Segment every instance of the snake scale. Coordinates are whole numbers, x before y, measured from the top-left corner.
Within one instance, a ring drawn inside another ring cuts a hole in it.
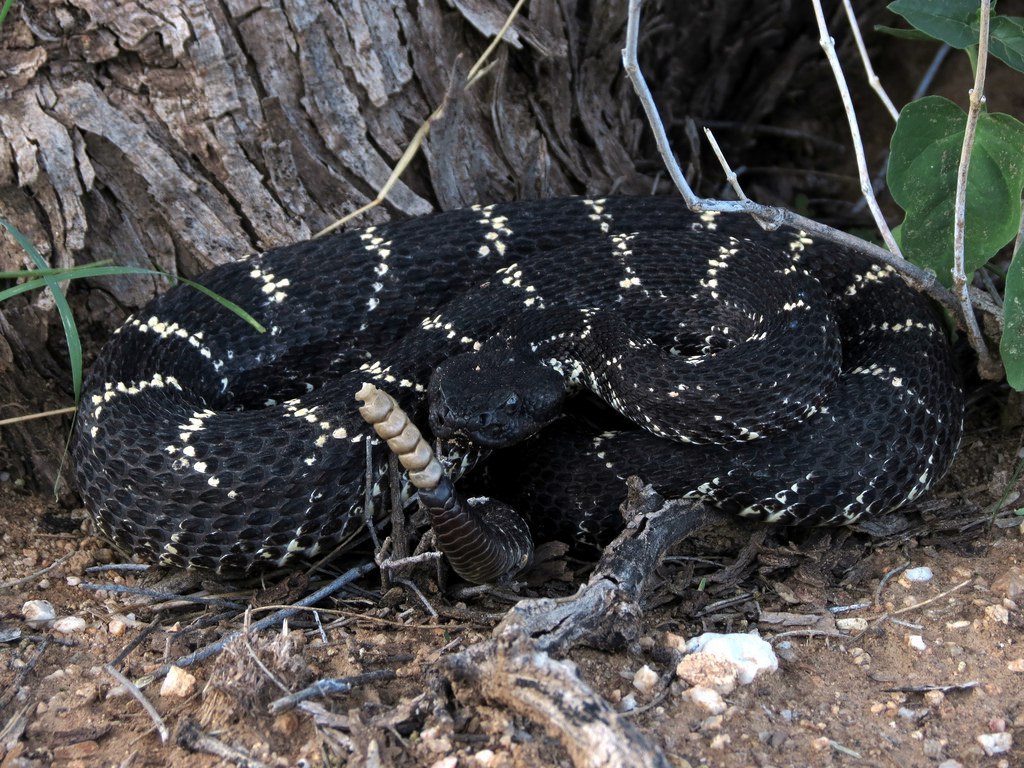
[[[940,316],[891,269],[796,231],[764,232],[747,218],[691,213],[675,198],[571,198],[480,206],[350,231],[283,247],[215,268],[198,281],[245,308],[268,330],[262,334],[193,289],[175,286],[128,320],[102,349],[86,380],[72,448],[77,486],[102,531],[121,548],[165,565],[244,573],[312,560],[346,544],[362,527],[369,440],[371,497],[382,494],[386,449],[356,412],[353,394],[367,381],[386,391],[431,436],[497,453],[464,481],[506,500],[551,535],[597,544],[614,534],[626,476],[637,474],[666,496],[699,498],[755,519],[792,524],[837,524],[890,510],[916,498],[942,476],[955,455],[962,429],[963,399]]]

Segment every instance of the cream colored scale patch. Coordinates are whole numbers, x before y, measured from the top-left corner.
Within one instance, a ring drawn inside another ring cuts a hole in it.
[[[149,380],[144,380],[127,384],[123,382],[105,382],[102,394],[94,394],[91,398],[91,404],[93,408],[92,415],[93,419],[99,421],[104,405],[118,397],[135,395],[149,388],[157,388],[172,387],[182,392],[182,388],[176,378],[172,376],[165,376],[156,372]],[[98,427],[94,425],[90,429],[91,437],[97,437]]]
[[[360,238],[366,251],[373,253],[377,257],[378,261],[374,268],[374,273],[377,279],[370,285],[374,295],[370,296],[366,302],[368,312],[374,311],[381,301],[377,295],[383,289],[384,285],[381,281],[389,271],[388,260],[392,253],[392,240],[386,240],[377,234],[377,227],[373,226],[367,228],[360,233]],[[365,330],[369,326],[364,322],[360,327],[360,331]]]

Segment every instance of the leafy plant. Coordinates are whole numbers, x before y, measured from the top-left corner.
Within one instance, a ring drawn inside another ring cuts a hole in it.
[[[958,169],[968,114],[954,102],[942,97],[929,95],[902,108],[892,140],[887,180],[894,199],[906,213],[901,229],[901,245],[908,260],[934,271],[941,282],[950,285],[954,236],[954,203]],[[1021,230],[1021,197],[1024,190],[1024,125],[1011,115],[983,111],[979,116],[967,179],[965,218],[965,269],[968,276],[987,265]],[[941,41],[966,52],[974,68],[977,64],[981,12],[977,0],[895,0],[887,7],[904,18],[922,37]],[[1024,272],[1023,255],[1015,253],[1005,281],[1004,324],[1000,352],[1010,385],[1024,390]],[[994,14],[990,17],[989,52],[1018,72],[1024,72],[1024,19]]]

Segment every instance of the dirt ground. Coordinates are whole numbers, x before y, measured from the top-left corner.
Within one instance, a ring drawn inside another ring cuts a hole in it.
[[[678,766],[1024,766],[1024,595],[1024,523],[1013,477],[1019,434],[991,427],[970,430],[952,477],[918,510],[896,518],[915,521],[910,529],[895,533],[769,531],[764,541],[752,527],[730,523],[692,537],[670,556],[652,580],[640,642],[615,654],[579,648],[571,656],[583,680],[630,718]],[[187,667],[178,688],[162,693],[159,679],[142,692],[164,721],[170,738],[163,744],[153,721],[109,669],[135,680],[243,626],[242,611],[214,601],[207,605],[98,591],[86,585],[149,585],[153,576],[88,568],[120,559],[94,535],[84,510],[60,510],[6,482],[0,484],[0,516],[6,524],[0,543],[2,767],[15,766],[298,765],[531,766],[572,764],[556,734],[445,679],[444,657],[484,638],[511,603],[502,593],[460,598],[438,592],[428,577],[424,595],[440,615],[431,618],[416,595],[399,589],[381,595],[375,571],[335,598],[263,632],[255,632],[212,658]],[[725,696],[728,709],[715,715],[692,703],[674,672],[680,640],[707,631],[756,632],[773,643],[781,668]],[[159,588],[254,606],[250,621],[266,616],[271,605],[294,602],[313,588],[293,580],[230,592],[223,583]],[[269,713],[267,703],[319,679],[369,674],[348,693],[314,697],[298,707]],[[565,596],[586,576],[586,564],[570,562],[567,572],[523,593]],[[26,602],[48,600],[58,622],[32,626],[24,617]],[[926,566],[934,573],[929,581],[910,581],[903,568]],[[646,665],[654,674],[642,689],[633,686],[637,671]]]

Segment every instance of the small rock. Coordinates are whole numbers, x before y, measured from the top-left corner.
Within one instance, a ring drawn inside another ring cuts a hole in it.
[[[488,767],[496,764],[496,755],[491,749],[483,749],[474,754],[474,759],[479,765]]]
[[[645,664],[634,674],[632,681],[633,686],[641,693],[645,695],[650,695],[659,680],[658,674]]]
[[[907,638],[907,642],[910,648],[918,652],[925,651],[927,647],[926,643],[921,635],[909,635]]]
[[[637,708],[637,704],[636,697],[631,693],[625,696],[620,698],[617,705],[620,712],[631,712]]]
[[[77,576],[67,576],[66,581],[67,585],[72,587],[79,586],[83,581],[81,577]]]
[[[1009,612],[1003,605],[991,605],[985,607],[984,612],[986,619],[993,622],[1004,624],[1008,624],[1009,620]]]
[[[1013,742],[1012,734],[1008,732],[1003,732],[999,733],[981,734],[976,737],[976,741],[980,744],[986,755],[991,756],[1004,753],[1011,749]]]
[[[945,746],[944,740],[934,739],[925,739],[922,746],[924,756],[930,759],[937,760],[942,757]]]
[[[1009,671],[1014,672],[1024,672],[1024,657],[1009,661],[1007,667]]]
[[[431,765],[431,768],[457,768],[458,762],[458,758],[455,756],[449,756],[442,758]]]
[[[1009,570],[998,576],[992,581],[991,588],[993,592],[1003,597],[1013,600],[1017,600],[1024,595],[1024,568],[1017,566],[1013,566]]]
[[[75,760],[84,758],[94,754],[100,749],[97,741],[89,740],[66,745],[62,745],[53,749],[53,758],[56,760]]]
[[[954,759],[948,759],[939,764],[936,768],[963,768],[963,764]]]
[[[739,668],[733,661],[705,652],[697,652],[684,657],[677,666],[676,671],[677,676],[692,686],[712,689],[721,694],[726,695],[732,692],[736,687],[739,674]]]
[[[711,741],[708,748],[715,750],[721,750],[726,748],[731,742],[731,737],[727,734],[717,734]]]
[[[925,704],[931,708],[936,708],[944,702],[945,698],[945,694],[939,690],[932,690],[924,693],[923,697]]]
[[[685,691],[684,695],[688,697],[694,703],[711,714],[722,714],[727,708],[727,704],[719,693],[712,689],[700,686],[696,686]]]
[[[185,698],[191,695],[195,690],[197,683],[196,679],[192,674],[181,668],[176,666],[171,666],[160,687],[160,695],[164,697],[175,696],[181,698]]]
[[[685,651],[687,641],[686,638],[678,634],[670,632],[666,632],[664,638],[666,647],[672,650]]]
[[[745,685],[750,683],[763,672],[772,672],[778,669],[778,660],[769,643],[756,635],[735,633],[731,634],[705,633],[688,641],[686,648],[691,652],[704,652],[731,662],[738,668],[737,678],[739,683]]]
[[[31,627],[35,629],[39,629],[44,627],[55,618],[55,611],[53,606],[49,601],[43,600],[29,600],[23,604],[21,611],[26,622]]]
[[[278,715],[275,719],[272,725],[273,731],[287,737],[293,736],[299,730],[300,724],[299,717],[293,712],[289,711]]]
[[[436,753],[449,752],[452,748],[452,744],[451,740],[439,726],[432,726],[423,730],[420,735],[423,744],[429,750]]]
[[[863,632],[867,630],[869,625],[867,619],[860,617],[848,617],[835,620],[838,630],[852,632]]]
[[[903,576],[908,582],[917,583],[930,581],[933,577],[933,572],[929,567],[925,566],[911,568],[904,571]]]
[[[54,621],[52,627],[54,631],[64,634],[74,634],[85,630],[87,626],[87,622],[83,618],[75,616],[67,616]]]

